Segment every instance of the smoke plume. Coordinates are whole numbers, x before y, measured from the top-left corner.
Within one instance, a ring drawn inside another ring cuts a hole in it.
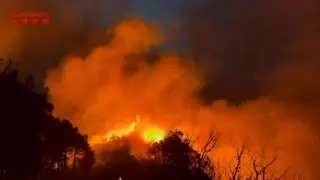
[[[203,102],[198,96],[199,91],[205,86],[206,79],[193,62],[174,53],[165,52],[151,62],[149,54],[153,47],[164,43],[165,38],[155,25],[146,22],[138,18],[133,18],[123,21],[105,34],[112,37],[110,41],[93,49],[87,57],[71,56],[66,57],[59,67],[50,71],[46,80],[46,84],[50,89],[51,99],[55,106],[55,115],[69,119],[84,132],[91,136],[105,133],[124,124],[131,123],[138,114],[144,123],[150,123],[167,130],[174,128],[179,128],[189,135],[199,135],[200,141],[206,138],[210,131],[215,130],[221,133],[221,141],[216,152],[217,161],[223,162],[231,157],[232,148],[244,142],[249,142],[251,149],[267,146],[268,154],[275,154],[279,156],[279,169],[290,166],[292,176],[296,176],[303,172],[308,179],[317,179],[317,168],[320,162],[319,150],[320,146],[319,138],[315,127],[309,122],[315,122],[316,114],[313,108],[306,108],[302,105],[268,97],[261,97],[251,101],[247,101],[237,106],[231,105],[226,100],[214,101],[210,104]],[[281,70],[286,76],[293,72],[294,68]],[[273,77],[281,83],[282,79],[277,76],[284,76],[275,72]],[[224,88],[217,85],[213,88],[219,89]],[[248,86],[244,82],[243,86]],[[235,91],[239,94],[243,92]],[[291,83],[284,79],[285,82]]]

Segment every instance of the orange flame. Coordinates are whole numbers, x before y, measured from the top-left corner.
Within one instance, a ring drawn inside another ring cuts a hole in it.
[[[162,129],[154,126],[150,126],[152,127],[149,127],[143,131],[141,135],[143,140],[146,142],[158,142],[164,139],[165,133],[166,132]]]
[[[106,142],[108,142],[114,138],[119,138],[128,136],[134,133],[138,133],[140,137],[144,142],[149,143],[162,141],[166,133],[163,129],[154,125],[144,124],[144,126],[141,126],[141,123],[140,116],[136,116],[136,120],[130,124],[130,125],[123,128],[117,129],[112,130],[107,133],[104,135],[97,135],[93,137],[90,141],[90,144],[93,146],[98,144],[102,144]]]

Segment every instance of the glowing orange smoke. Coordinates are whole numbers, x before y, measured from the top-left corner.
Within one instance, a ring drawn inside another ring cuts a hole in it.
[[[114,138],[119,138],[123,137],[128,136],[134,133],[138,133],[140,137],[144,142],[148,143],[157,142],[161,141],[164,137],[166,133],[163,129],[154,125],[143,124],[143,126],[141,126],[141,121],[139,116],[136,116],[136,120],[129,125],[122,128],[116,129],[110,131],[104,135],[97,135],[93,137],[90,141],[90,145],[102,144],[111,140]]]
[[[67,57],[59,67],[50,71],[46,83],[50,90],[50,97],[55,107],[54,112],[56,116],[68,119],[91,138],[89,143],[97,147],[99,153],[99,145],[106,143],[113,137],[122,137],[132,135],[133,143],[137,148],[132,148],[139,154],[141,150],[140,141],[136,143],[135,135],[144,142],[160,141],[165,133],[173,127],[182,130],[185,134],[198,136],[200,141],[196,143],[200,148],[210,132],[214,130],[222,134],[214,154],[220,167],[227,170],[230,166],[230,162],[234,160],[234,147],[242,144],[243,141],[249,142],[251,152],[260,156],[260,152],[254,152],[261,145],[265,146],[265,142],[270,142],[268,153],[278,152],[280,166],[286,167],[290,164],[292,172],[300,173],[300,171],[311,173],[317,180],[319,175],[317,167],[320,161],[319,151],[320,143],[317,130],[313,129],[308,122],[318,122],[312,117],[306,117],[304,109],[300,112],[300,107],[290,105],[267,98],[253,100],[237,106],[229,105],[227,101],[222,100],[207,104],[196,96],[205,83],[200,73],[196,70],[191,62],[174,53],[165,53],[154,59],[154,63],[149,63],[147,56],[152,47],[159,44],[162,38],[156,27],[139,19],[129,19],[122,22],[109,31],[113,35],[111,40],[106,44],[93,49],[87,57]],[[139,117],[134,120],[136,113],[148,117],[153,117],[151,122],[143,118],[140,123]],[[127,117],[131,118],[128,125]]]

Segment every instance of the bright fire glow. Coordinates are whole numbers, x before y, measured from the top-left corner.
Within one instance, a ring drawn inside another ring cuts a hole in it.
[[[164,137],[165,135],[165,131],[159,128],[155,127],[149,127],[143,131],[141,135],[142,135],[143,140],[146,142],[157,142],[161,141]]]
[[[109,141],[113,138],[119,138],[123,137],[128,136],[134,133],[138,133],[140,137],[144,142],[149,143],[162,141],[166,133],[162,128],[152,125],[153,126],[144,124],[144,129],[141,125],[141,121],[139,116],[136,116],[136,120],[129,125],[123,128],[115,129],[111,131],[110,131],[104,135],[99,135],[95,136],[90,140],[90,144],[93,145],[98,144],[102,144]]]

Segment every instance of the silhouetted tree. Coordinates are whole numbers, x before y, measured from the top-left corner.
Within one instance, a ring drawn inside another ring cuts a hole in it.
[[[200,154],[199,152],[192,148],[192,144],[191,140],[187,138],[183,138],[183,132],[179,131],[171,131],[164,140],[158,143],[154,143],[149,152],[153,161],[153,164],[156,168],[153,170],[157,171],[158,177],[162,179],[184,179],[188,180],[195,179],[204,180],[208,180],[213,178],[210,173],[214,171],[213,165],[210,159],[203,154]]]
[[[87,137],[81,134],[69,121],[65,120],[60,121],[52,115],[53,105],[49,103],[45,96],[35,92],[32,77],[28,77],[24,83],[18,82],[18,70],[12,68],[11,61],[1,70],[0,83],[0,141],[1,145],[0,152],[0,179],[30,179],[34,180],[36,177],[41,178],[41,176],[46,170],[50,169],[55,171],[68,168],[67,163],[69,161],[67,154],[73,152],[74,157],[73,162],[75,168],[79,164],[91,167],[94,162],[92,152],[87,141]],[[82,158],[77,159],[79,156]]]

